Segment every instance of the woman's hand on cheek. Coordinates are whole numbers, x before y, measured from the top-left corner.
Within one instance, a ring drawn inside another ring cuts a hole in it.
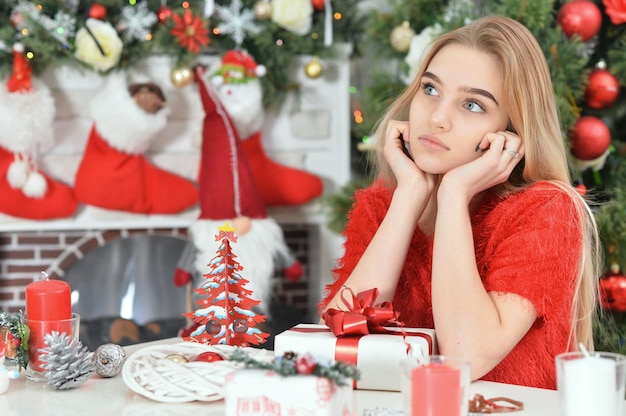
[[[444,176],[444,180],[449,184],[453,183],[467,190],[468,199],[476,194],[506,181],[515,167],[524,156],[524,150],[522,142],[519,136],[509,131],[500,131],[493,133],[487,133],[479,145],[477,151],[481,152],[481,156],[471,162],[453,169]]]
[[[395,176],[398,183],[398,187],[406,186],[412,189],[417,186],[421,186],[426,185],[425,191],[430,192],[434,188],[435,180],[435,176],[427,174],[417,167],[413,159],[408,148],[409,138],[409,123],[402,121],[392,120],[387,127],[383,152],[386,160],[389,164]]]

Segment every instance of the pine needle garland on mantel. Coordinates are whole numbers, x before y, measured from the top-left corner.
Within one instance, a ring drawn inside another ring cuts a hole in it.
[[[132,68],[151,55],[164,55],[171,58],[173,67],[191,67],[199,54],[220,54],[237,46],[246,50],[272,74],[263,80],[264,96],[267,106],[278,104],[286,92],[295,88],[289,76],[289,65],[296,55],[335,56],[338,43],[354,43],[361,33],[363,25],[357,6],[358,0],[332,0],[329,20],[325,9],[312,8],[310,0],[285,1],[251,0],[130,0],[123,2],[116,0],[5,0],[0,3],[0,77],[7,77],[12,68],[11,47],[20,42],[24,47],[35,76],[48,68],[69,65],[103,74],[126,68]],[[301,26],[294,28],[272,17],[272,6],[302,12]],[[92,43],[89,38],[99,39],[96,52],[107,56],[85,59],[85,44]],[[332,27],[332,41],[330,46],[327,41],[329,22]],[[243,30],[248,32],[243,38],[235,36]]]

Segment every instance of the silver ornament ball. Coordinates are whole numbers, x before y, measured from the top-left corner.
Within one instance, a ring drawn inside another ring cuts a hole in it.
[[[93,357],[96,373],[101,376],[107,378],[114,377],[119,374],[122,369],[126,355],[123,348],[116,344],[109,343],[99,346],[94,353]]]

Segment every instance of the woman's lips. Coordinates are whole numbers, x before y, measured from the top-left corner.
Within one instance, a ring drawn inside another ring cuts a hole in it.
[[[419,137],[419,142],[420,140],[421,145],[428,149],[435,150],[449,150],[449,148],[439,139],[435,136],[431,135],[424,135]]]

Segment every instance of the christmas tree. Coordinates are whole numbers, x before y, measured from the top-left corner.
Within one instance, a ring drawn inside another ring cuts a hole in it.
[[[606,254],[606,274],[600,282],[600,297],[601,313],[596,322],[596,348],[600,350],[626,352],[626,277],[623,273],[626,262],[626,148],[623,131],[626,126],[626,97],[620,93],[620,86],[626,85],[626,2],[613,0],[528,1],[506,0],[471,1],[467,0],[389,0],[381,10],[373,10],[369,16],[366,32],[361,48],[373,56],[372,62],[365,61],[369,78],[356,87],[353,131],[357,147],[371,149],[373,127],[390,103],[411,81],[411,72],[426,45],[434,36],[465,24],[481,16],[495,14],[508,16],[526,25],[538,40],[548,61],[558,102],[565,142],[571,157],[571,181],[593,201],[598,201],[592,207],[599,224],[603,249]],[[339,230],[350,206],[344,199],[352,196],[354,187],[366,186],[372,181],[366,164],[362,164],[362,175],[340,195],[333,196],[330,222]],[[363,158],[367,161],[369,154],[367,150]]]
[[[253,293],[244,287],[248,280],[244,279],[240,273],[244,268],[236,261],[237,256],[231,251],[231,243],[236,243],[237,239],[232,228],[228,222],[223,226],[219,228],[219,232],[215,237],[217,241],[221,240],[221,244],[217,251],[217,255],[208,264],[210,271],[204,275],[208,281],[200,287],[193,290],[204,298],[197,301],[199,308],[184,315],[194,321],[198,325],[184,340],[189,341],[194,341],[212,345],[221,344],[239,346],[257,345],[264,342],[268,335],[255,327],[266,320],[266,316],[257,313],[252,309],[260,303],[249,296]]]

